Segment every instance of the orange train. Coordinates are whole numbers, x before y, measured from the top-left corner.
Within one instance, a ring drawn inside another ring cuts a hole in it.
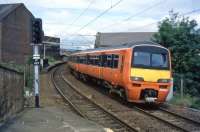
[[[145,103],[145,102],[158,103],[159,104],[165,102],[170,89],[172,84],[171,81],[172,76],[171,71],[171,59],[169,50],[162,46],[151,42],[139,42],[135,43],[124,44],[123,46],[107,48],[100,48],[73,53],[69,58],[68,64],[75,75],[83,79],[93,78],[99,83],[103,84],[110,89],[110,92],[118,93],[121,97],[125,98],[128,102]]]

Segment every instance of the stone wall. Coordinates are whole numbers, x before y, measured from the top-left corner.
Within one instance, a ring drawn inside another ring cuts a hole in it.
[[[24,98],[23,94],[24,84],[24,80],[23,73],[20,73],[11,69],[10,69],[0,66],[0,121],[3,121],[10,117],[11,117],[22,110],[23,110],[24,104]]]

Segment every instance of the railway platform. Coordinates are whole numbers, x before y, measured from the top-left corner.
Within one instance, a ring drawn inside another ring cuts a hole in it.
[[[7,122],[3,125],[0,128],[0,132],[53,132],[106,132],[107,130],[101,126],[96,124],[95,123],[83,118],[72,112],[68,106],[67,105],[63,105],[62,100],[62,98],[58,96],[57,92],[51,87],[51,85],[48,80],[48,76],[46,74],[42,74],[41,77],[41,108],[25,108],[25,110],[19,114],[13,119]]]
[[[35,109],[36,108],[27,109],[12,121],[8,121],[0,130],[2,132],[51,132],[100,132],[105,132],[102,127],[97,125],[92,122],[86,120],[70,112],[64,112],[58,108],[54,107],[47,107],[43,108]]]

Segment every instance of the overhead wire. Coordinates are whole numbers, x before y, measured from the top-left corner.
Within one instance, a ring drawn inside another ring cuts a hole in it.
[[[101,13],[96,17],[90,21],[78,30],[78,32],[82,30],[89,25],[96,21],[97,19],[105,14],[110,10],[116,6],[120,3],[121,3],[122,0],[119,0],[119,1],[109,8],[105,10],[105,11]],[[163,3],[163,1],[161,1],[151,6],[146,8],[139,12],[124,19],[122,20],[124,21],[128,21],[133,18],[151,9],[152,9],[157,6]],[[181,14],[183,15],[189,15],[200,11],[200,9],[194,9],[194,10],[184,13]],[[153,25],[158,23],[160,20],[159,21],[143,25],[144,26],[139,26],[133,29],[135,29],[143,28],[144,27]],[[79,36],[84,37],[84,35],[81,35]],[[115,23],[111,25],[117,24]]]
[[[200,11],[200,7],[199,9],[195,9],[191,11],[181,14],[183,15],[187,15],[195,13]]]
[[[134,30],[137,29],[143,28],[148,26],[152,26],[152,25],[156,24],[162,20],[160,20],[155,22],[147,24],[146,24],[142,26],[135,27]],[[200,7],[199,9],[195,9],[191,11],[187,12],[181,14],[181,16],[189,15],[197,12],[200,12]],[[132,30],[133,30],[133,29],[132,28]]]
[[[86,8],[80,13],[78,17],[76,17],[72,23],[69,25],[74,25],[80,17],[84,15],[89,9],[94,2],[96,0],[91,0],[87,7],[88,8]]]
[[[79,32],[88,26],[96,21],[102,16],[104,15],[109,11],[121,3],[123,0],[119,0],[119,1],[112,5],[110,5],[112,6],[108,8],[102,12],[93,19],[81,27],[77,32]]]
[[[105,14],[110,10],[115,7],[123,1],[121,0],[120,0],[117,2],[109,8],[104,11],[97,16],[82,27],[76,32],[78,32],[82,30],[89,25],[96,21],[97,19]],[[134,17],[143,13],[159,5],[163,3],[163,1],[166,1],[164,0],[160,1],[157,3],[153,5],[146,8],[139,12],[124,19],[123,21],[127,21]],[[84,38],[84,36],[80,36],[83,38]]]
[[[128,21],[133,18],[142,14],[148,11],[149,10],[150,10],[162,4],[162,3],[168,1],[166,0],[162,0],[158,2],[146,8],[145,8],[142,10],[132,15],[125,18],[119,22],[116,22],[112,24],[105,26],[101,29],[105,30],[103,29],[111,27],[114,25],[122,24],[123,22]]]

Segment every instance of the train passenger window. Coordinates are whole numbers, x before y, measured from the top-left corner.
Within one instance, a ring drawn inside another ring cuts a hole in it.
[[[89,62],[89,55],[87,55],[86,58],[86,63],[88,66]]]
[[[92,65],[92,56],[88,56],[88,64],[91,65]]]
[[[77,56],[75,56],[75,62],[78,63],[79,63],[79,57]]]
[[[76,56],[74,56],[74,61],[76,64]]]
[[[102,67],[107,67],[107,55],[102,55]]]
[[[95,56],[90,56],[90,63],[91,65],[95,65]]]
[[[95,62],[96,56],[92,56],[94,57],[91,59],[93,59],[92,64],[95,65]]]
[[[85,60],[85,56],[79,56],[78,58],[78,62],[82,64],[84,64],[86,59]]]
[[[92,56],[89,56],[89,64],[92,65]]]
[[[77,56],[77,61],[78,63],[82,63],[82,57],[80,56],[81,57]]]
[[[92,64],[95,65],[95,62],[96,56],[93,56],[93,59]]]
[[[87,58],[88,57],[84,56],[83,64],[87,64]]]
[[[84,64],[85,62],[85,56],[81,56],[81,63]]]
[[[98,66],[100,67],[104,66],[102,65],[103,57],[102,55],[101,55],[99,55],[99,59]]]
[[[90,56],[88,54],[87,59],[87,63],[89,66],[90,62]]]
[[[73,56],[72,59],[73,62],[75,62],[75,56]]]
[[[83,62],[83,57],[81,56],[79,57],[78,58],[78,62],[82,64]]]
[[[113,68],[118,68],[119,56],[120,55],[113,55]]]
[[[80,58],[80,63],[83,64],[83,59],[84,61],[83,56],[78,57]]]
[[[112,67],[112,63],[113,65],[112,60],[112,55],[107,55],[107,67],[113,68]]]
[[[99,56],[95,56],[95,65],[98,66],[99,64]]]

